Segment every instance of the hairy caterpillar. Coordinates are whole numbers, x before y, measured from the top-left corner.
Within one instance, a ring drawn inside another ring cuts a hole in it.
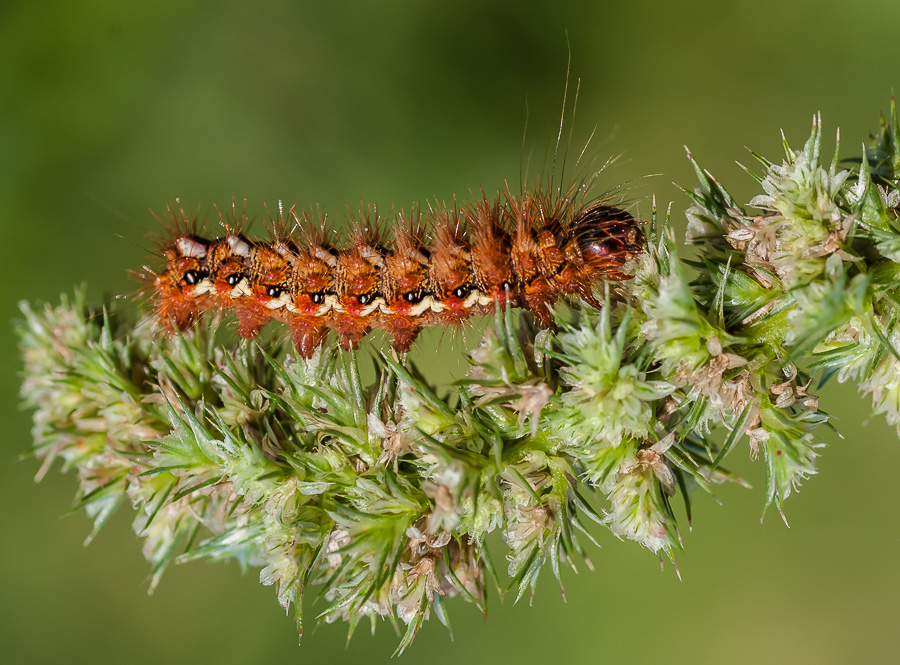
[[[603,199],[587,199],[586,183],[555,197],[536,191],[517,196],[508,193],[489,199],[484,195],[461,206],[440,203],[392,215],[390,241],[376,210],[366,210],[350,220],[349,241],[336,245],[323,220],[309,213],[279,210],[270,241],[252,241],[242,234],[244,218],[221,219],[227,235],[208,240],[197,233],[197,224],[181,208],[169,207],[170,229],[160,245],[167,266],[159,274],[150,270],[157,317],[170,330],[187,328],[206,310],[235,310],[240,336],[252,339],[271,318],[288,324],[297,353],[309,358],[330,329],[336,331],[343,349],[355,348],[368,332],[379,327],[391,333],[396,351],[407,352],[420,331],[428,326],[461,324],[471,317],[490,314],[499,303],[523,307],[533,312],[543,325],[553,328],[552,307],[561,296],[576,296],[597,307],[593,290],[599,280],[628,280],[622,265],[642,252],[644,235],[633,215]]]

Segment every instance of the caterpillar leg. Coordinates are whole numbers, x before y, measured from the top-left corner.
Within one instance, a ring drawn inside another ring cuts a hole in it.
[[[556,331],[556,326],[552,311],[552,306],[557,299],[557,295],[545,277],[535,277],[523,287],[520,299],[522,306],[532,312],[544,327]]]
[[[294,318],[289,321],[293,343],[298,354],[303,358],[308,359],[312,357],[315,351],[322,341],[328,332],[328,328],[323,324],[310,321],[305,321],[298,318]]]
[[[408,325],[392,326],[389,330],[393,337],[393,348],[400,353],[405,353],[409,351],[413,343],[418,336],[421,329],[418,323],[411,321]]]
[[[369,321],[364,317],[345,314],[338,317],[335,326],[338,335],[341,348],[345,350],[357,349],[360,341],[370,330]]]
[[[259,330],[268,322],[271,317],[271,313],[254,302],[249,300],[240,302],[235,305],[235,312],[238,319],[238,331],[240,336],[245,339],[250,339],[254,338],[259,334]]]
[[[545,298],[541,297],[533,297],[525,296],[523,299],[523,306],[534,314],[543,327],[555,332],[557,329],[553,314],[550,306],[552,302]]]

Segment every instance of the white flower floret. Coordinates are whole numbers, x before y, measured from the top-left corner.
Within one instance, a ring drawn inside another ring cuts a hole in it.
[[[667,377],[672,376],[678,371],[692,371],[707,361],[710,356],[708,341],[715,333],[714,328],[701,316],[691,293],[687,278],[679,269],[662,277],[659,284],[658,292],[645,300],[642,306],[649,319],[643,324],[642,332],[652,344],[656,357],[663,362],[662,373]]]
[[[881,361],[875,369],[871,376],[862,386],[863,391],[872,395],[874,414],[884,414],[888,424],[896,426],[900,425],[900,362],[893,354],[885,354]],[[892,338],[895,348],[898,340]]]
[[[674,543],[670,533],[674,528],[668,516],[660,489],[662,481],[670,482],[670,471],[661,457],[671,443],[667,438],[657,443],[659,448],[639,457],[637,449],[625,459],[608,494],[610,507],[603,519],[615,536],[637,542],[656,554],[661,550],[670,555]]]
[[[615,336],[611,335],[608,309],[604,308],[597,320],[586,318],[581,326],[559,337],[568,365],[562,368],[560,376],[572,388],[561,397],[562,407],[555,417],[568,436],[574,437],[572,444],[601,440],[611,445],[617,445],[626,436],[643,438],[649,435],[653,421],[653,402],[671,393],[675,387],[666,381],[648,380],[645,373],[632,364],[623,364],[625,324],[621,324]]]
[[[834,253],[841,253],[841,245],[847,237],[853,222],[852,217],[844,215],[835,199],[851,172],[838,169],[833,164],[827,171],[819,163],[821,143],[821,118],[815,118],[812,134],[802,150],[798,152],[788,149],[787,159],[780,165],[772,164],[761,185],[766,193],[753,199],[749,204],[774,213],[765,219],[777,232],[777,248],[770,257],[787,289],[803,283],[824,271],[824,258]]]

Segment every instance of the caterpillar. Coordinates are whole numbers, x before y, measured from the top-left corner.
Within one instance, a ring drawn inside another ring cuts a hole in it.
[[[398,352],[408,351],[422,328],[439,325],[457,325],[506,305],[529,309],[544,326],[554,329],[553,306],[562,296],[574,296],[597,308],[594,289],[600,280],[621,281],[630,277],[622,268],[643,251],[644,235],[633,215],[603,198],[588,200],[583,186],[552,197],[538,190],[518,196],[505,192],[490,199],[484,194],[463,205],[436,202],[423,210],[393,213],[388,223],[368,208],[349,218],[348,240],[339,244],[321,216],[291,208],[286,215],[280,206],[268,240],[251,240],[242,233],[246,219],[235,214],[228,220],[220,213],[226,235],[208,240],[198,232],[196,218],[190,218],[181,207],[168,206],[168,229],[159,246],[167,265],[160,273],[146,268],[152,278],[149,287],[159,322],[171,332],[188,329],[206,310],[235,311],[240,336],[253,339],[272,318],[287,324],[299,356],[310,358],[330,329],[336,331],[342,349],[356,348],[363,337],[374,328],[388,331]],[[383,228],[392,227],[391,239]]]

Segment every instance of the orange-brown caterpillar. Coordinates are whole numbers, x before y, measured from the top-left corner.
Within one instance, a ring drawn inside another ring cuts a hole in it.
[[[643,250],[643,233],[632,215],[602,199],[586,201],[581,187],[555,200],[538,192],[521,196],[485,197],[461,207],[436,204],[423,213],[397,213],[390,242],[380,230],[377,214],[364,213],[352,220],[349,241],[335,246],[327,230],[308,215],[288,211],[292,232],[286,232],[284,214],[280,214],[271,241],[252,241],[240,233],[241,222],[225,223],[227,236],[210,240],[201,237],[181,209],[169,209],[174,226],[163,248],[167,269],[154,275],[153,294],[159,319],[171,329],[186,329],[205,310],[235,310],[240,336],[252,339],[272,317],[288,324],[298,353],[309,358],[330,329],[337,331],[342,348],[354,348],[371,329],[386,329],[392,336],[395,350],[407,352],[420,331],[428,326],[460,324],[472,317],[491,313],[499,303],[528,308],[546,327],[554,327],[552,307],[561,296],[577,296],[597,307],[593,291],[599,280],[628,280],[621,268]]]

